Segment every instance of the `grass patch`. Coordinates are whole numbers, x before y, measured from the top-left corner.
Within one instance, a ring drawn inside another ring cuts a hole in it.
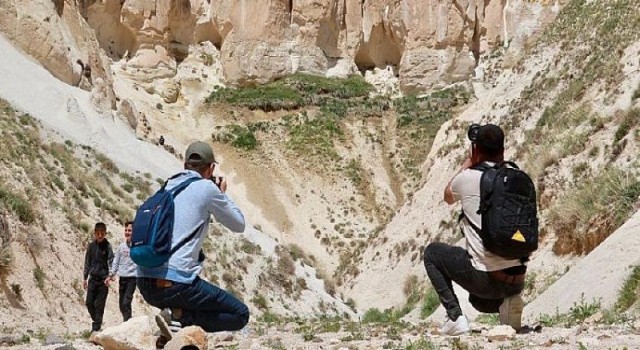
[[[625,311],[631,307],[638,299],[638,288],[640,284],[640,266],[637,265],[633,267],[630,275],[619,292],[618,295],[618,299],[614,307],[615,311],[621,312]]]
[[[425,294],[422,307],[421,308],[421,312],[420,314],[422,319],[424,319],[431,315],[437,308],[440,304],[440,300],[437,293],[434,288],[429,288]]]
[[[607,237],[625,221],[629,218],[634,209],[640,195],[640,179],[633,173],[613,167],[606,167],[597,175],[589,181],[584,182],[575,189],[567,192],[550,211],[548,218],[548,226],[554,228],[558,237],[553,249],[556,254],[575,253],[579,254],[588,253]],[[613,202],[611,198],[617,199]]]
[[[622,118],[614,135],[614,142],[616,143],[626,136],[632,128],[640,124],[640,108],[632,108],[623,115]]]
[[[268,310],[268,303],[265,297],[260,294],[256,294],[251,300],[252,303],[257,307],[262,310]]]
[[[580,301],[574,303],[567,313],[559,314],[557,311],[555,315],[541,315],[539,320],[542,325],[547,327],[554,326],[559,326],[570,327],[580,323],[601,310],[601,303],[597,299],[589,303],[587,302],[581,297]]]
[[[11,248],[8,243],[3,241],[3,245],[0,248],[0,276],[3,276],[7,274],[11,268],[12,260],[12,252]]]
[[[494,326],[499,324],[499,319],[498,314],[482,313],[476,317],[475,322],[477,322],[483,324]]]
[[[237,89],[233,88],[222,88],[212,92],[206,100],[207,103],[221,102],[254,110],[259,109],[266,111],[288,110],[297,109],[304,105],[304,100],[301,94],[291,87],[279,84],[271,85],[257,86]]]
[[[1,186],[0,187],[0,206],[3,206],[9,210],[17,215],[20,221],[26,224],[30,224],[35,222],[36,218],[36,214],[32,206],[30,201],[17,194],[16,194]]]
[[[326,159],[337,159],[338,155],[334,145],[334,138],[343,136],[343,132],[337,119],[331,116],[321,115],[314,118],[309,118],[304,116],[302,122],[293,124],[289,126],[289,138],[286,143],[287,148],[305,156],[325,158]]]
[[[43,270],[38,266],[36,266],[36,267],[33,271],[33,275],[36,282],[36,286],[41,290],[43,291],[44,289],[44,284],[45,274]]]
[[[401,318],[411,311],[411,309],[408,305],[404,307],[399,309],[391,308],[382,311],[377,308],[372,308],[367,310],[362,317],[361,322],[366,324],[367,323],[373,323],[388,324],[396,322]]]
[[[365,81],[361,76],[355,75],[345,79],[335,78],[327,78],[313,75],[297,73],[282,79],[263,85],[240,88],[224,88],[213,91],[205,101],[209,103],[222,103],[247,108],[251,110],[259,109],[265,111],[292,110],[311,105],[319,106],[332,99],[346,99],[366,96],[372,90],[372,86]]]
[[[404,350],[436,350],[441,348],[435,345],[430,341],[424,338],[420,338],[420,339],[414,342],[410,341],[409,342],[404,348]]]

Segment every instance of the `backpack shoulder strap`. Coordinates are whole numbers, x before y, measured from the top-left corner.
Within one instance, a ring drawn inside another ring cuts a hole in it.
[[[172,255],[178,250],[184,246],[185,244],[191,240],[197,235],[201,228],[204,224],[204,222],[201,224],[193,231],[190,234],[177,244],[171,249],[169,254]]]
[[[478,170],[482,172],[484,172],[494,167],[485,162],[481,162],[481,163],[474,164],[474,165],[469,168],[471,169]]]
[[[177,196],[183,191],[192,183],[200,180],[204,180],[201,178],[193,177],[187,179],[170,190],[169,190],[175,198]]]
[[[518,165],[512,161],[503,161],[495,165],[496,169],[504,166],[507,165],[512,168],[520,170],[518,169],[520,169]]]
[[[195,228],[190,234],[177,244],[171,249],[169,254],[172,255],[178,250],[195,237],[200,230],[204,223]],[[184,181],[175,187],[170,190],[175,198],[177,196],[184,190],[192,183],[197,181],[204,180],[201,178],[193,177]]]

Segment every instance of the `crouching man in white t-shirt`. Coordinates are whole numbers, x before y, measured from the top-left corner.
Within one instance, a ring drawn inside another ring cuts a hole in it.
[[[447,335],[460,335],[470,331],[470,327],[452,287],[452,280],[469,292],[469,301],[478,311],[488,313],[499,313],[499,319],[502,324],[510,325],[518,332],[521,327],[521,317],[524,304],[520,294],[523,289],[526,266],[520,259],[505,259],[486,250],[479,235],[472,225],[480,228],[482,224],[481,215],[477,213],[480,202],[480,180],[483,172],[470,167],[485,162],[492,165],[503,161],[504,145],[504,133],[499,126],[488,124],[470,130],[469,137],[472,141],[471,156],[465,160],[460,171],[454,176],[444,190],[444,201],[450,205],[460,201],[465,214],[461,221],[461,226],[466,242],[466,248],[440,243],[432,243],[424,250],[424,261],[427,274],[447,313],[447,319],[439,333]]]

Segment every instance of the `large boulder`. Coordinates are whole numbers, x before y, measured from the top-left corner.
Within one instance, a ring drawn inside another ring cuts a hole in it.
[[[157,340],[159,336],[160,331],[153,317],[147,316],[140,316],[131,319],[117,326],[107,328],[100,332],[94,333],[89,340],[100,345],[106,350],[142,350],[155,349]],[[208,340],[207,335],[202,328],[195,326],[185,327],[185,328],[174,334],[172,339],[165,345],[164,349],[171,350],[179,350],[186,347],[197,350],[208,350]]]

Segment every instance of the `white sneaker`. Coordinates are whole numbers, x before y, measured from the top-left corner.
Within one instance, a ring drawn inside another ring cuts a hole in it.
[[[517,332],[521,330],[521,321],[522,313],[524,306],[523,300],[519,294],[513,296],[505,298],[499,308],[499,320],[501,324],[510,326],[517,331]]]
[[[470,332],[470,327],[467,319],[464,315],[460,315],[456,321],[452,321],[447,317],[445,322],[443,326],[439,329],[439,334],[444,335],[448,335],[453,336],[465,334]]]
[[[173,319],[171,309],[169,308],[165,308],[159,313],[155,316],[155,320],[159,328],[160,328],[161,334],[169,340],[173,339],[172,338],[172,333],[177,332],[183,327],[180,322]]]

